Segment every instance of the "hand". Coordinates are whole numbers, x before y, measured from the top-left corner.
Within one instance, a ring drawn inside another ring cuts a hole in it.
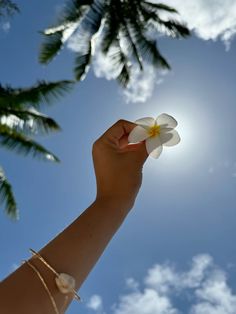
[[[148,156],[144,142],[136,144],[128,144],[128,135],[137,124],[123,120],[119,120],[100,137],[93,145],[93,157],[97,186],[97,200],[111,200],[117,203],[118,205],[132,208],[137,194],[141,185],[142,179],[142,168],[144,163]]]

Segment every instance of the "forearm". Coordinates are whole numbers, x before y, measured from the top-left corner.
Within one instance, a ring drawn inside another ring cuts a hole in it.
[[[79,289],[89,273],[103,252],[108,243],[123,221],[129,211],[129,206],[124,203],[120,204],[110,200],[97,200],[87,209],[68,227],[42,249],[39,253],[58,273],[63,272],[69,274],[75,278],[76,282],[76,289]],[[44,313],[53,313],[53,308],[45,289],[34,271],[25,263],[15,272],[6,279],[0,285],[0,293],[1,297],[0,306],[0,312],[7,314],[18,312],[19,314]],[[34,258],[30,261],[39,271],[42,275],[61,313],[65,310],[62,309],[65,303],[65,295],[59,292],[55,284],[55,275],[40,261]]]

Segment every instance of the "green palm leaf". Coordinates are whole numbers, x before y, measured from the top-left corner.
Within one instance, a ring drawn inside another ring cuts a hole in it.
[[[91,52],[92,50],[91,41],[88,41],[90,42],[86,44],[88,45],[87,50],[84,54],[81,55],[80,53],[78,54],[75,60],[75,69],[74,67],[75,76],[76,80],[80,81],[81,79],[82,81],[86,74],[88,72],[91,61],[91,56],[92,58]]]
[[[3,169],[0,166],[0,202],[1,204],[5,204],[5,211],[8,216],[14,219],[18,219],[18,213],[17,206],[12,189],[11,185],[10,184],[5,176]]]
[[[8,149],[24,155],[31,155],[34,157],[42,158],[46,160],[50,160],[52,161],[59,162],[59,159],[53,154],[47,150],[42,146],[25,135],[16,131],[16,130],[5,125],[0,124],[0,145],[1,145]]]
[[[184,38],[189,36],[190,34],[190,32],[188,28],[184,25],[174,20],[170,20],[166,21],[162,20],[161,19],[157,17],[155,21],[157,22],[157,26],[159,25],[164,27],[164,29],[168,35],[177,38]]]
[[[156,10],[157,11],[161,11],[161,10],[171,13],[177,13],[179,12],[175,9],[167,5],[160,3],[152,3],[147,1],[143,1],[140,3],[148,6],[151,8]]]
[[[151,39],[148,39],[142,31],[142,30],[136,22],[132,22],[129,26],[132,32],[135,39],[135,43],[143,59],[150,63],[151,63],[155,66],[157,66],[164,69],[170,69],[170,66],[166,60],[161,54],[158,49],[156,41]]]
[[[70,22],[78,22],[79,20],[83,15],[89,7],[95,1],[93,0],[70,0],[72,1],[67,1],[66,3],[63,11],[59,18],[57,25],[59,25]]]
[[[0,0],[0,18],[2,17],[11,16],[16,13],[19,13],[20,11],[18,6],[13,2],[9,0]]]
[[[63,35],[63,31],[59,31],[51,34],[45,34],[44,32],[45,38],[45,39],[41,47],[39,58],[40,63],[41,63],[45,64],[49,62],[58,54],[61,49],[63,45],[62,39]]]
[[[37,108],[42,103],[46,103],[50,104],[53,100],[57,99],[61,96],[66,92],[71,89],[73,82],[71,81],[63,81],[51,82],[39,81],[35,86],[28,88],[17,88],[13,89],[12,87],[8,86],[4,87],[0,85],[0,107],[6,107],[20,108],[24,107],[28,104],[32,105]]]
[[[39,61],[44,64],[50,62],[59,52],[62,48],[66,40],[63,40],[63,36],[64,32],[69,30],[71,28],[76,24],[78,25],[80,20],[83,16],[86,11],[93,2],[92,0],[73,0],[66,3],[65,7],[57,23],[53,26],[49,28],[42,32],[41,32],[44,36],[44,41],[41,47],[39,57]],[[70,36],[68,36],[67,41],[71,37],[76,30],[77,26],[70,32]]]
[[[0,107],[0,122],[3,124],[9,125],[16,130],[25,133],[48,133],[52,131],[59,131],[60,127],[53,119],[37,111],[33,108],[27,109],[29,110],[8,108]]]
[[[125,88],[128,84],[130,79],[130,74],[131,66],[129,65],[129,61],[127,56],[126,55],[122,50],[119,40],[118,39],[114,42],[113,47],[113,53],[109,55],[110,58],[114,68],[116,69],[120,69],[120,70],[116,78],[119,84]]]
[[[89,9],[86,13],[81,24],[81,36],[78,36],[82,42],[78,42],[78,48],[79,52],[77,54],[75,62],[75,69],[74,69],[76,80],[82,80],[85,76],[89,69],[90,64],[92,59],[92,51],[93,37],[98,31],[101,25],[103,15],[105,11],[105,5],[99,0],[98,1],[94,1],[91,5]],[[83,37],[83,32],[85,34]]]
[[[107,54],[111,46],[117,41],[119,33],[120,27],[120,19],[119,12],[117,12],[116,4],[113,2],[111,2],[110,6],[107,7],[107,12],[104,21],[105,21],[103,31],[103,36],[101,45],[102,53]]]

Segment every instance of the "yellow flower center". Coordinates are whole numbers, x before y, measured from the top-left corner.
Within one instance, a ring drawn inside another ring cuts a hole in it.
[[[159,125],[155,125],[151,127],[150,128],[148,132],[150,137],[154,137],[160,134],[160,126]]]

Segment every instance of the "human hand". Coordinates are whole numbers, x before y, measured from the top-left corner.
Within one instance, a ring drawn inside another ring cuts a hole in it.
[[[119,120],[102,135],[93,145],[93,157],[97,186],[97,200],[108,200],[116,203],[116,204],[130,208],[132,207],[142,182],[142,167],[148,156],[144,142],[128,145],[128,135],[137,124],[124,120]]]

